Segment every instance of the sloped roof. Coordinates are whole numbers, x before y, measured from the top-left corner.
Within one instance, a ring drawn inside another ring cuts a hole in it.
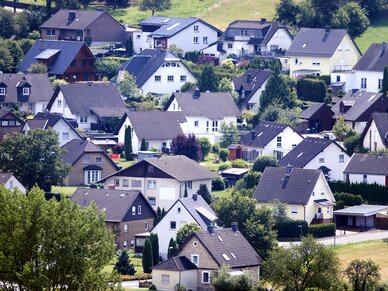
[[[192,270],[197,269],[197,266],[193,263],[185,256],[178,256],[176,257],[172,257],[167,260],[160,263],[152,267],[152,269],[157,270],[179,271]]]
[[[388,176],[388,155],[381,155],[361,153],[354,153],[344,170],[344,173],[357,174],[362,174],[379,175]]]
[[[17,70],[23,72],[27,72],[31,65],[37,63],[36,57],[40,54],[47,50],[59,50],[53,62],[48,69],[48,73],[51,74],[59,75],[63,74],[77,55],[78,53],[84,46],[90,51],[86,44],[82,42],[70,41],[60,41],[42,40],[40,39],[35,41],[33,45],[27,53],[19,65]],[[90,52],[91,56],[93,54]]]
[[[255,94],[258,89],[260,89],[265,82],[271,75],[271,71],[266,69],[264,70],[252,69],[248,69],[244,74],[243,76],[237,77],[233,77],[232,79],[234,86],[235,90],[239,90],[243,89],[244,90],[246,95],[244,99],[245,99],[247,103],[251,97]]]
[[[0,119],[16,120],[15,121],[15,126],[0,126],[0,141],[3,140],[3,139],[6,135],[16,133],[20,133],[22,130],[25,123],[22,119],[17,116],[17,115],[10,111],[0,109]],[[16,121],[20,123],[20,125],[16,125]]]
[[[201,195],[197,195],[196,201],[194,197],[188,197],[180,198],[179,200],[198,224],[198,225],[204,229],[207,229],[207,226],[216,219],[216,215],[214,211],[212,209],[202,197]]]
[[[121,222],[131,207],[138,196],[142,195],[140,191],[134,190],[127,191],[125,190],[96,189],[92,188],[78,188],[75,192],[71,197],[71,200],[78,203],[82,208],[90,206],[91,203],[94,202],[99,210],[104,212],[106,217],[105,221],[117,222]]]
[[[264,121],[260,121],[256,127],[250,132],[246,134],[241,137],[241,143],[246,146],[261,148],[265,147],[266,145],[290,125],[272,122]]]
[[[299,204],[306,205],[310,198],[314,188],[321,174],[321,170],[293,168],[290,175],[286,176],[286,168],[284,167],[279,168],[267,167],[264,171],[253,196],[258,202],[270,202],[276,199],[289,204]]]
[[[13,175],[13,174],[8,172],[4,172],[0,171],[0,184],[5,184]]]
[[[75,30],[81,30],[86,28],[95,21],[101,16],[107,12],[95,10],[71,10],[61,9],[53,15],[39,27],[44,28],[51,28]],[[69,12],[73,12],[75,14],[75,18],[73,22],[68,23]]]
[[[353,70],[374,71],[378,71],[383,72],[385,67],[388,66],[388,54],[387,49],[388,51],[387,43],[372,43],[367,50],[353,68]]]
[[[304,110],[300,113],[300,117],[304,119],[316,119],[325,117],[327,118],[331,118],[334,114],[334,112],[324,103],[313,103],[311,106]],[[327,116],[322,116],[325,115]]]
[[[31,86],[30,93],[28,100],[29,103],[44,102],[48,102],[53,94],[54,92],[53,88],[47,74],[20,74],[4,73],[0,75],[0,82],[7,86],[6,89],[6,94],[5,98],[4,103],[18,103],[18,96],[17,87],[23,82],[28,84]]]
[[[228,92],[201,92],[199,98],[193,98],[193,92],[178,92],[173,94],[172,94],[165,108],[165,111],[174,99],[175,98],[185,116],[202,117],[202,116],[211,119],[222,119],[225,117],[236,117],[240,116],[240,112],[237,107],[233,99],[232,95]]]

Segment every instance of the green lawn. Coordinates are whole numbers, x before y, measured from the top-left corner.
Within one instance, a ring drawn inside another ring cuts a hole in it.
[[[51,192],[54,193],[62,194],[66,195],[70,195],[74,194],[78,187],[74,187],[58,186],[53,186]]]
[[[212,196],[220,198],[229,197],[231,194],[231,188],[229,188],[219,191],[212,191]]]
[[[370,45],[370,44],[375,43],[386,41],[388,40],[388,10],[384,15],[370,25],[368,29],[359,37],[355,39],[356,42],[362,52],[365,52]]]
[[[117,159],[119,160],[114,160],[115,162],[116,163],[124,168],[131,166],[133,163],[134,165],[134,161],[128,161],[124,159]]]

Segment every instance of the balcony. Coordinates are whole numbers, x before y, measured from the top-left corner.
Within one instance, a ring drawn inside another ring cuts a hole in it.
[[[334,71],[335,72],[343,72],[350,71],[352,70],[352,66],[346,65],[336,65]]]

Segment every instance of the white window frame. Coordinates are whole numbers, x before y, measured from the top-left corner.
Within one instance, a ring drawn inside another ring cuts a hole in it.
[[[208,44],[208,37],[203,37],[203,44]]]
[[[86,170],[85,173],[85,184],[87,185],[91,185],[89,184],[95,183],[101,179],[101,170]]]
[[[137,214],[140,214],[138,215],[142,214],[142,207],[143,206],[139,205],[137,207]]]
[[[127,233],[128,231],[128,224],[124,224],[123,231],[123,232]]]
[[[125,250],[128,248],[128,242],[126,239],[123,243],[123,246]]]
[[[88,156],[86,156],[82,158],[82,163],[90,163],[90,157]]]
[[[191,190],[192,188],[192,181],[187,181],[187,189]]]
[[[180,78],[181,83],[182,82],[186,82],[187,80],[187,76],[185,75],[181,75]]]
[[[69,140],[70,138],[70,133],[68,132],[62,132],[62,140]]]
[[[0,95],[2,96],[6,95],[6,88],[2,87],[0,87]]]
[[[86,116],[80,116],[80,123],[83,123],[84,124],[88,122],[88,117]]]
[[[161,82],[161,75],[155,75],[154,78],[155,82]]]
[[[319,157],[319,161],[320,165],[321,163],[325,163],[325,158],[323,157]]]
[[[218,121],[216,120],[214,121],[212,121],[212,130],[213,132],[217,132],[218,130]]]
[[[170,82],[174,82],[174,75],[168,75],[167,77],[167,81]]]
[[[122,185],[123,184],[122,186],[125,187],[129,187],[129,179],[125,178],[124,177],[123,181]]]
[[[148,198],[148,203],[151,205],[156,205],[156,197],[148,197],[147,200]]]
[[[228,43],[228,49],[233,49],[233,43]]]
[[[96,157],[96,160],[95,158],[96,163],[103,163],[103,158],[101,157]]]
[[[277,136],[277,148],[281,148],[282,146],[282,137],[281,136]]]
[[[168,229],[172,230],[176,230],[177,229],[176,226],[177,226],[176,221],[170,221],[170,228]],[[172,223],[175,223],[175,228],[172,227]]]
[[[202,271],[201,278],[201,283],[204,284],[209,284],[211,283],[210,276],[210,272],[208,271]],[[204,279],[204,275],[207,274],[208,278],[207,279],[209,280],[205,281]]]
[[[142,188],[142,180],[135,179],[131,179],[131,188],[135,188],[137,189]],[[140,186],[135,185],[134,183],[137,183],[140,182]]]
[[[367,78],[361,78],[361,89],[366,89],[367,87]]]
[[[161,281],[162,285],[169,285],[171,280],[170,279],[170,275],[164,274],[162,274],[161,277]]]
[[[380,90],[382,87],[383,83],[383,79],[378,79],[378,89]]]
[[[195,44],[199,44],[199,37],[193,37],[193,43]]]
[[[47,29],[46,35],[49,36],[55,36],[56,31],[54,30],[56,29]]]
[[[30,88],[26,87],[23,87],[22,94],[25,95],[29,95],[30,93]]]
[[[149,224],[150,223],[146,222],[144,224],[144,230],[148,230],[149,228]]]
[[[199,32],[199,25],[195,25],[193,26],[194,32]]]
[[[147,183],[147,189],[152,190],[156,190],[156,180],[148,180]]]
[[[63,100],[59,99],[57,101],[57,107],[62,107],[62,101]]]
[[[132,212],[131,210],[132,214],[132,215],[136,215],[136,206],[132,206],[132,210],[131,208]]]
[[[191,257],[191,262],[197,266],[198,268],[199,264],[199,260],[200,258],[198,254],[192,254]],[[194,258],[197,258],[197,260],[194,260]]]
[[[344,154],[340,154],[339,157],[339,163],[344,163],[345,161],[344,162],[345,158]]]
[[[194,122],[194,127],[198,127],[199,126],[199,122],[200,121],[196,120]]]

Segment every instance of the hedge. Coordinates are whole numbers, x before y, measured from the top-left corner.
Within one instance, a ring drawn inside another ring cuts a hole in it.
[[[329,181],[329,185],[333,193],[336,192],[340,192],[351,193],[355,195],[359,195],[363,198],[364,202],[371,204],[388,205],[388,187],[376,184],[357,183],[353,183],[338,181]]]
[[[142,273],[138,273],[140,274],[130,275],[121,275],[120,277],[122,281],[126,281],[141,280],[145,280],[152,279],[152,274]]]
[[[306,78],[305,78],[298,80],[297,87],[297,93],[300,100],[310,101],[315,102],[323,102],[326,96],[327,91],[327,87],[324,81],[322,80]]]
[[[283,221],[278,222],[275,226],[275,230],[276,229],[278,234],[278,238],[282,238],[299,237],[301,236],[301,231],[300,227],[297,226],[302,225],[302,235],[305,236],[308,232],[308,225],[306,221],[302,220],[294,220],[288,219]]]
[[[219,177],[215,177],[217,178],[212,179],[212,191],[217,191],[224,190],[225,188],[225,183],[223,179]]]
[[[313,236],[315,238],[320,238],[334,236],[336,227],[334,223],[328,223],[324,224],[310,225],[308,228],[308,234]]]
[[[334,192],[334,196],[338,204],[339,201],[343,201],[345,207],[346,206],[352,206],[361,205],[363,202],[361,195],[353,195],[355,194],[341,192],[341,193],[336,192],[335,194]]]

